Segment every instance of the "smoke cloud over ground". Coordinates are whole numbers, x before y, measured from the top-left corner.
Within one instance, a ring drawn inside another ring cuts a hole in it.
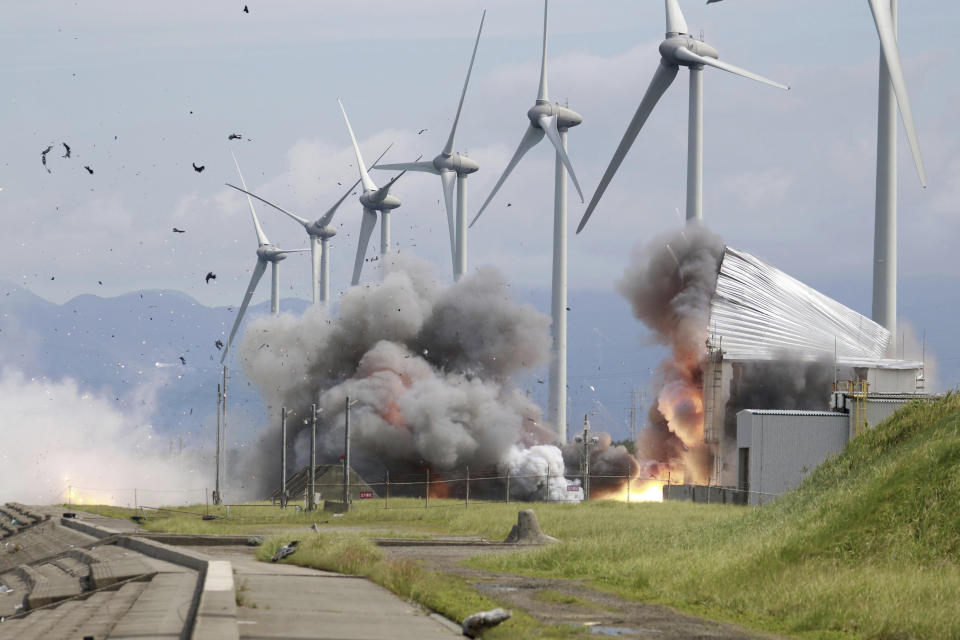
[[[134,505],[134,489],[138,490],[138,503],[150,505],[203,502],[203,481],[198,478],[196,454],[184,453],[183,459],[169,452],[167,440],[159,437],[148,422],[148,416],[129,415],[120,410],[112,398],[83,390],[73,379],[54,381],[28,378],[15,369],[5,369],[0,375],[0,432],[3,436],[0,446],[0,499],[35,504],[68,502],[68,487],[74,487],[70,501],[101,504]],[[150,398],[144,398],[137,406],[151,406]],[[141,392],[149,397],[152,385],[142,387]]]
[[[656,239],[646,245],[635,248],[630,265],[617,285],[618,291],[631,303],[634,315],[650,329],[657,340],[671,348],[671,355],[659,365],[660,384],[657,390],[657,403],[649,412],[648,423],[638,439],[637,454],[647,467],[653,461],[668,465],[671,471],[685,476],[686,481],[703,482],[709,472],[710,453],[703,443],[704,418],[701,391],[701,362],[706,353],[710,305],[723,252],[722,240],[702,225],[689,225],[682,230]]]
[[[542,410],[511,384],[512,375],[547,363],[549,352],[549,318],[530,307],[513,303],[507,283],[497,269],[481,268],[449,288],[436,280],[429,263],[400,253],[389,257],[381,283],[351,288],[342,298],[338,317],[329,317],[323,308],[313,308],[301,317],[267,317],[251,322],[239,350],[247,373],[268,400],[271,424],[278,424],[281,406],[288,408],[288,446],[297,466],[308,464],[310,404],[319,404],[318,462],[336,463],[343,451],[345,401],[357,402],[351,411],[351,464],[374,483],[388,470],[394,474],[431,472],[437,476],[491,468],[512,475],[511,492],[518,497],[545,497],[547,475],[553,499],[567,499],[562,453],[553,444],[552,429],[542,423]],[[279,485],[279,439],[273,429],[262,440],[252,458],[235,468],[261,471],[257,488],[261,495]]]

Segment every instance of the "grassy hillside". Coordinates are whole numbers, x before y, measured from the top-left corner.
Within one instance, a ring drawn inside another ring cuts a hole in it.
[[[518,508],[534,508],[544,530],[563,542],[540,550],[476,558],[471,563],[481,568],[548,577],[585,579],[596,586],[630,598],[661,603],[707,616],[796,637],[827,639],[960,639],[960,401],[956,393],[936,402],[906,407],[880,426],[853,441],[845,452],[816,469],[800,488],[761,509],[685,503],[633,504],[602,502],[574,505],[471,503],[469,508],[454,500],[432,500],[427,511],[422,500],[390,498],[390,510],[380,501],[364,501],[345,517],[333,519],[328,514],[284,512],[268,506],[234,510],[229,520],[199,521],[202,505],[193,514],[163,513],[147,525],[158,530],[206,532],[262,532],[320,521],[341,526],[385,527],[400,534],[463,533],[502,539],[515,521]],[[424,597],[419,599],[429,606],[443,608]]]
[[[704,514],[680,526],[673,517],[668,525],[654,515],[628,536],[613,530],[606,535],[588,535],[564,545],[517,557],[484,559],[478,566],[546,575],[585,578],[627,596],[656,601],[774,631],[813,638],[930,639],[960,638],[960,446],[960,396],[954,394],[934,403],[909,405],[883,424],[853,441],[841,455],[818,468],[798,490],[763,508],[743,510],[741,517],[711,521],[706,514],[718,507],[701,507]]]

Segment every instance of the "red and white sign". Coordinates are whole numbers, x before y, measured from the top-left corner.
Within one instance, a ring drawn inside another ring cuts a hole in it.
[[[359,492],[359,498],[362,499],[370,499],[374,498],[374,492],[372,491],[363,491]]]

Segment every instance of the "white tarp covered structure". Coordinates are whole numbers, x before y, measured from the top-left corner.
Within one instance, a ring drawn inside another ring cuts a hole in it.
[[[779,360],[787,353],[806,359],[836,359],[838,363],[856,366],[882,367],[891,337],[888,330],[862,315],[806,285],[749,253],[726,247],[719,271],[709,324],[712,345],[721,349],[725,360]]]

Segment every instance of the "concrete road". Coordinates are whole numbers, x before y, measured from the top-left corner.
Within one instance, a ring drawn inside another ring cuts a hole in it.
[[[237,611],[240,638],[258,639],[279,638],[305,638],[331,640],[420,640],[425,639],[452,640],[464,636],[430,616],[421,609],[405,602],[388,591],[366,580],[289,565],[265,563],[255,561],[253,549],[245,547],[204,547],[195,549],[217,559],[229,560],[234,568],[236,589],[241,603]]]

